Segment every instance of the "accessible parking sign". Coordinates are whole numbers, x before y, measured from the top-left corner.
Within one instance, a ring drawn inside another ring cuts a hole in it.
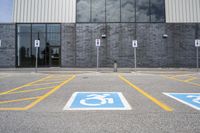
[[[195,109],[200,110],[200,93],[162,93],[176,100],[189,106]]]
[[[131,108],[127,101],[121,92],[75,92],[71,97],[64,108],[62,109],[65,110],[130,110]]]

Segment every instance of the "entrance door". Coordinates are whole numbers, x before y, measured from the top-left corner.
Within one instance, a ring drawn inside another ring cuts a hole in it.
[[[50,47],[50,66],[53,67],[59,67],[60,65],[60,47]]]

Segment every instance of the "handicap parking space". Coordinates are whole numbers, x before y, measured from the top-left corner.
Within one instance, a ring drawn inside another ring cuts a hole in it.
[[[188,94],[193,93],[199,93],[199,83],[193,83],[195,82],[191,79],[195,77],[196,80],[198,80],[199,73],[193,74],[174,74],[170,73],[170,75],[156,74],[140,74],[134,73],[132,74],[125,74],[126,79],[128,80],[135,85],[140,87],[141,88],[145,91],[152,96],[156,98],[160,101],[171,107],[173,110],[173,112],[185,112],[183,113],[190,112],[198,112],[198,110],[196,110],[193,108],[189,107],[182,103],[178,101],[173,99],[165,94],[168,93],[184,93]]]

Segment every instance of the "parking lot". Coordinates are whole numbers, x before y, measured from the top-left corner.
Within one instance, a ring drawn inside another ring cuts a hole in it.
[[[40,72],[36,73],[26,72],[0,72],[0,132],[3,133],[87,133],[122,133],[145,132],[159,133],[163,132],[176,133],[199,133],[200,129],[200,73],[193,71],[143,71],[120,73],[94,72],[96,71],[78,73],[74,72],[68,73],[64,71],[57,73],[44,73]]]

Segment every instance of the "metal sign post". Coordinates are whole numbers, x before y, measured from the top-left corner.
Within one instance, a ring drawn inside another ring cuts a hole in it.
[[[101,44],[99,43],[101,43],[100,40],[101,39],[96,39],[96,43],[97,51],[97,72],[99,68],[99,48]]]
[[[137,42],[137,40],[132,40],[132,46],[134,49],[134,69],[136,72],[137,64],[137,59],[136,48],[138,47]]]
[[[36,57],[35,68],[35,72],[37,72],[38,64],[38,49],[40,46],[40,40],[35,40],[35,44],[36,52]]]
[[[196,39],[195,42],[196,52],[196,56],[197,62],[196,60],[197,65],[196,63],[197,67],[197,73],[199,70],[199,51],[200,43],[200,39]]]
[[[2,45],[2,41],[0,39],[0,48]]]

